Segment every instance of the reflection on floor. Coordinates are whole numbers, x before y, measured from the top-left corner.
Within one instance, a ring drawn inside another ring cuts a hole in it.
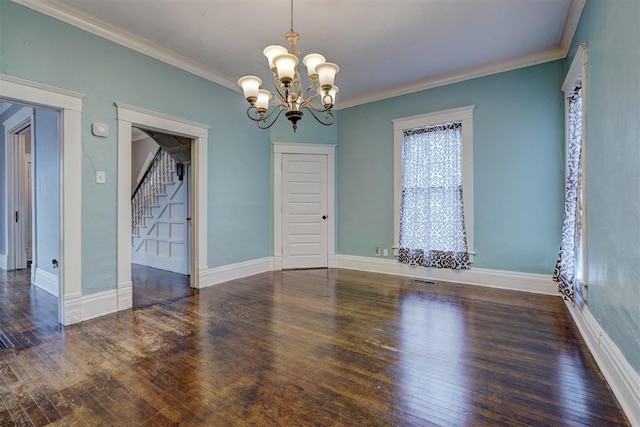
[[[31,284],[30,279],[32,271],[28,268],[7,272],[0,269],[0,331],[12,341],[16,349],[23,349],[39,345],[46,342],[59,339],[62,328],[58,323],[57,312],[58,299],[47,292]]]
[[[133,308],[146,307],[155,304],[172,301],[190,296],[196,293],[197,289],[190,289],[189,276],[154,268],[136,264],[132,264],[133,300]]]
[[[307,426],[326,425],[357,426],[525,426],[606,426],[629,425],[560,298],[448,283],[428,284],[402,277],[337,269],[267,272],[203,289],[192,297],[116,313],[60,329],[57,334],[13,306],[23,297],[40,304],[42,300],[29,295],[38,292],[16,274],[2,276],[2,323],[13,322],[12,313],[34,339],[30,347],[10,353],[0,353],[0,425],[95,425],[150,426],[179,425],[218,426]]]

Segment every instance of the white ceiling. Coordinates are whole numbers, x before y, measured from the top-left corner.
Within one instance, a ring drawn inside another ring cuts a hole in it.
[[[585,0],[294,0],[294,27],[301,37],[298,48],[302,56],[312,52],[320,53],[341,67],[335,81],[339,87],[338,106],[353,105],[456,81],[565,57]],[[261,50],[269,44],[286,44],[283,37],[290,27],[290,0],[48,0],[14,0],[39,10],[237,90],[236,80],[243,75],[254,74],[270,85],[271,77]]]

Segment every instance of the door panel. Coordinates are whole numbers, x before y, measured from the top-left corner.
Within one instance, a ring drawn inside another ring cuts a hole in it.
[[[328,230],[326,218],[327,212],[327,155],[291,154],[282,154],[282,220],[283,268],[320,268],[328,266]]]

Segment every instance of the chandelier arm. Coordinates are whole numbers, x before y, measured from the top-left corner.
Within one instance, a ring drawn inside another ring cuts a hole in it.
[[[266,123],[275,112],[278,111],[278,114],[274,120],[278,117],[283,110],[286,110],[286,106],[278,105],[266,111],[268,112],[260,114],[259,110],[254,106],[249,106],[247,110],[247,116],[252,120],[256,122],[264,122]]]
[[[326,110],[319,110],[311,106],[307,106],[303,107],[316,119],[316,121],[325,126],[331,126],[335,121],[335,116],[332,111],[328,109]],[[324,112],[324,116],[328,121],[324,121],[315,113],[317,112],[321,113]]]
[[[285,112],[285,108],[281,106],[278,106],[278,108],[271,111],[268,116],[265,116],[263,120],[257,121],[256,123],[259,128],[263,130],[268,129],[274,125],[284,110]],[[275,113],[277,111],[276,115],[270,123],[267,123],[267,119]]]

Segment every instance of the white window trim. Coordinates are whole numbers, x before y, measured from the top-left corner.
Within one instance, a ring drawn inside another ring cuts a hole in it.
[[[429,126],[458,121],[462,122],[463,164],[463,199],[467,242],[471,263],[475,254],[474,245],[474,226],[473,213],[474,209],[473,198],[473,113],[476,105],[471,105],[462,107],[402,118],[392,120],[394,127],[394,248],[394,255],[398,255],[400,229],[400,210],[402,190],[402,156],[403,130]]]
[[[587,159],[587,94],[588,90],[587,79],[588,55],[588,47],[586,43],[582,43],[578,47],[569,70],[562,86],[562,90],[565,94],[564,99],[565,145],[565,160],[568,155],[568,125],[569,101],[568,96],[576,80],[580,77],[582,84],[582,148],[581,152],[582,160],[581,180],[582,194],[582,236],[581,241],[582,245],[581,249],[582,259],[580,263],[581,269],[575,272],[575,287],[576,293],[582,301],[587,301],[588,297],[586,259],[587,261],[587,202],[586,193]],[[567,171],[565,162],[565,180]]]

